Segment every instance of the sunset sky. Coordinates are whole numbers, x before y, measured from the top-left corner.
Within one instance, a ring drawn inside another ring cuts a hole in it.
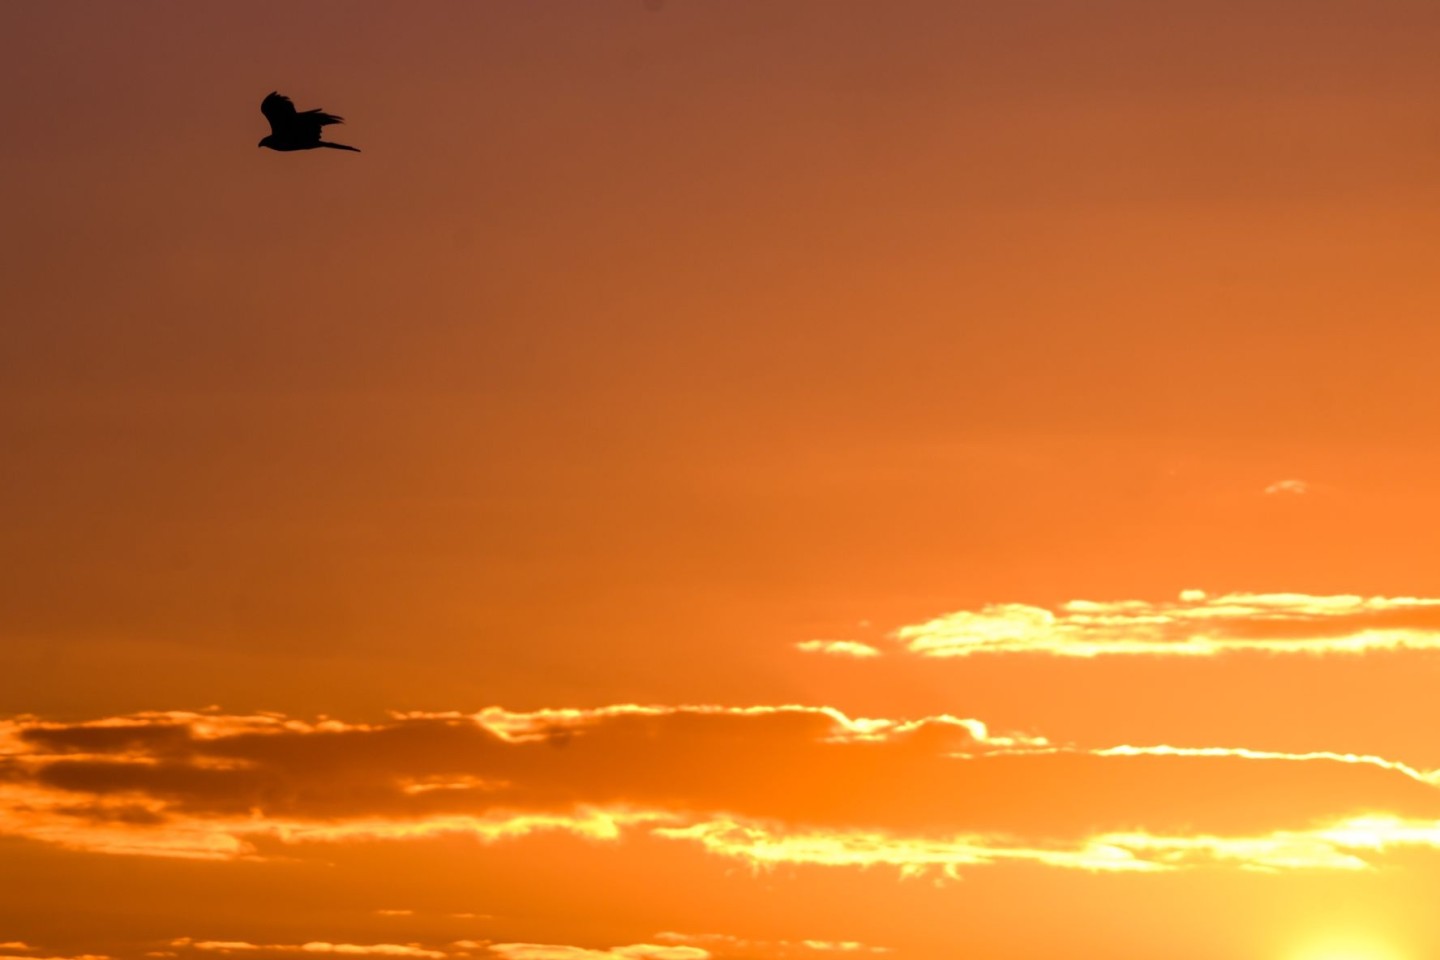
[[[1440,954],[1440,444],[1440,5],[1430,0],[467,0],[221,3],[4,0],[0,29],[0,960],[957,960],[1428,960]],[[257,150],[270,90],[347,118],[331,137],[364,152]]]

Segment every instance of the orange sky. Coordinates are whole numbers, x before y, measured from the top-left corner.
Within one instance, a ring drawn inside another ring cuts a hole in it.
[[[1440,748],[1434,739],[1440,612],[1431,545],[1440,540],[1435,237],[1440,235],[1440,6],[1424,2],[808,0],[147,4],[9,2],[0,6],[0,304],[0,959],[279,960],[316,953],[418,960],[1152,959],[1419,960],[1440,951]],[[270,89],[342,115],[359,154],[257,151]]]

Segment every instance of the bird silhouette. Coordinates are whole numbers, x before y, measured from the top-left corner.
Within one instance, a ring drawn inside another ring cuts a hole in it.
[[[271,91],[263,100],[260,108],[271,127],[271,134],[260,140],[258,146],[280,151],[291,151],[312,149],[321,147],[360,152],[356,147],[320,140],[322,128],[327,125],[343,123],[343,118],[317,109],[297,112],[290,98]]]

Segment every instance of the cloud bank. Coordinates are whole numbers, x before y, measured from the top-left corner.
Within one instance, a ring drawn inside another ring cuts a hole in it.
[[[599,709],[397,715],[385,723],[359,724],[285,717],[155,712],[74,724],[17,716],[0,723],[0,833],[87,852],[229,860],[301,855],[312,846],[364,840],[410,841],[464,834],[489,844],[556,832],[619,845],[639,836],[680,843],[762,869],[785,863],[945,872],[1005,862],[1094,871],[1158,871],[1219,864],[1255,869],[1364,869],[1397,848],[1440,849],[1440,790],[1436,773],[1375,756],[1125,745],[1090,750],[1058,746],[1040,737],[994,734],[979,720],[942,716],[914,719],[852,718],[828,707],[619,706]]]
[[[1440,649],[1440,599],[1405,597],[1319,596],[1287,593],[1210,595],[1198,590],[1186,590],[1173,602],[1072,600],[1053,609],[1017,603],[987,605],[975,610],[960,610],[895,630],[889,637],[902,651],[924,657],[949,658],[1004,654],[1035,654],[1060,657],[1138,656],[1205,657],[1244,651],[1272,654],[1356,654],[1374,651],[1422,651]],[[851,656],[850,641],[806,641],[797,645],[803,652]]]
[[[259,943],[240,940],[206,940],[180,936],[168,942],[168,951],[150,951],[149,956],[172,958],[197,955],[246,957],[250,960],[263,960],[322,955],[420,960],[818,960],[825,957],[877,957],[891,951],[859,942],[816,939],[792,940],[766,940],[711,933],[688,934],[670,931],[655,933],[652,942],[613,946],[586,946],[558,943],[504,942],[461,940],[446,942],[395,944],[354,944],[317,940],[300,943]],[[109,958],[87,957],[66,960],[105,960]]]

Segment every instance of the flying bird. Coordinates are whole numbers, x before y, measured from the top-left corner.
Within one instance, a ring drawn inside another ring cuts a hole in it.
[[[290,98],[271,91],[263,100],[260,108],[271,127],[271,134],[260,140],[258,146],[280,151],[291,151],[311,149],[322,147],[359,152],[356,147],[321,140],[321,129],[327,125],[343,123],[343,118],[317,109],[297,112]]]

